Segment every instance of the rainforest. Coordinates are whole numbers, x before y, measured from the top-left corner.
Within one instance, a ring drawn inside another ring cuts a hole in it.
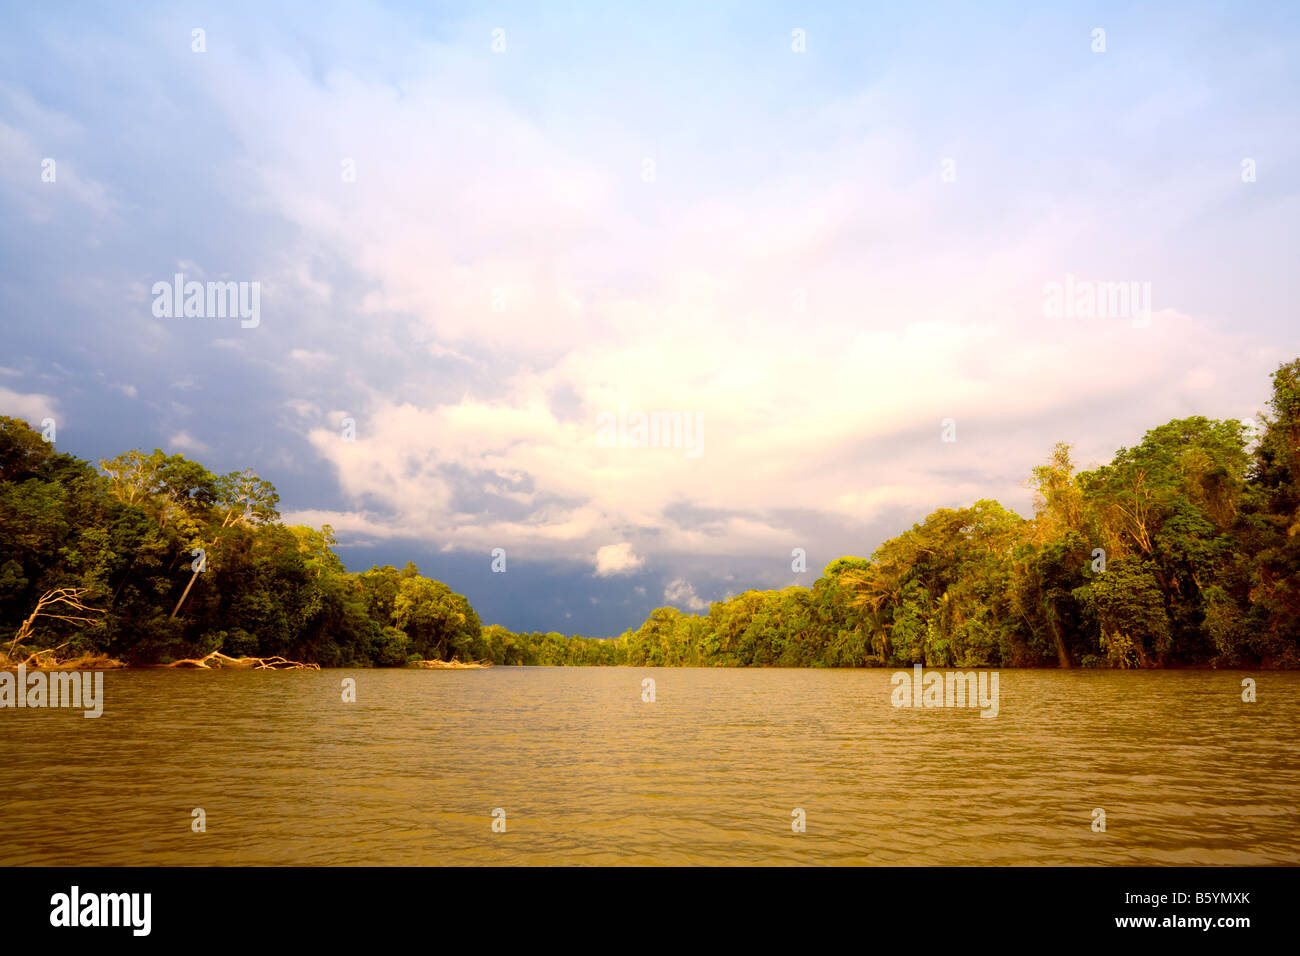
[[[693,615],[666,606],[616,638],[593,638],[484,626],[467,598],[408,564],[349,572],[336,554],[333,530],[282,524],[276,489],[251,469],[220,476],[181,455],[133,450],[93,465],[56,449],[24,420],[0,416],[0,666],[41,657],[54,662],[100,657],[134,665],[165,664],[218,652],[235,657],[278,657],[328,667],[397,667],[433,660],[519,665],[760,666],[796,667],[947,666],[1155,668],[1159,667],[1300,667],[1300,363],[1300,358],[1276,369],[1266,410],[1255,423],[1192,417],[1162,424],[1094,470],[1077,470],[1069,445],[1059,444],[1027,478],[1036,503],[1029,518],[989,500],[935,512],[863,557],[844,556],[830,563],[812,586],[746,591]]]

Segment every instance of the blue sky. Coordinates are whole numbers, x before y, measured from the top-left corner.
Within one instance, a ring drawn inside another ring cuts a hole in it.
[[[1297,13],[1293,4],[1066,4],[1031,12],[1018,5],[654,5],[311,5],[6,5],[0,48],[0,413],[57,420],[60,449],[94,460],[135,446],[187,453],[219,472],[251,466],[278,486],[286,521],[333,525],[350,568],[409,560],[468,595],[485,620],[521,629],[614,635],[665,603],[692,610],[747,588],[811,582],[830,559],[869,551],[933,509],[992,496],[1027,514],[1026,474],[1062,439],[1090,466],[1172,416],[1252,417],[1267,397],[1267,372],[1297,354]],[[154,316],[152,286],[179,271],[193,281],[259,282],[260,323]],[[1043,290],[1070,275],[1083,283],[1149,283],[1150,318],[1046,316]],[[701,451],[601,445],[597,417],[622,411],[677,411],[701,423]],[[507,551],[508,573],[489,571],[496,547]],[[794,547],[808,552],[808,573],[791,571]],[[356,421],[356,441],[343,441],[341,418]],[[958,440],[940,441],[948,417]]]

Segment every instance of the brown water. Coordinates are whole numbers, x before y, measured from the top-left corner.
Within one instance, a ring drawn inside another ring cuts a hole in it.
[[[1000,671],[1000,714],[989,720],[974,709],[895,709],[890,703],[889,671],[493,667],[482,671],[108,672],[104,717],[87,720],[73,710],[0,710],[0,865],[529,864],[1251,864],[1300,862],[1300,673],[1158,672],[1154,673]],[[1258,680],[1258,703],[1240,701],[1242,677]],[[342,703],[340,687],[346,676],[357,680],[357,703]],[[191,832],[192,809],[205,810],[207,832]],[[1106,810],[1106,833],[1091,831],[1093,808]],[[642,678],[657,681],[655,702],[642,702]],[[793,809],[806,811],[806,833],[791,832]],[[506,833],[492,832],[492,812],[505,810]]]

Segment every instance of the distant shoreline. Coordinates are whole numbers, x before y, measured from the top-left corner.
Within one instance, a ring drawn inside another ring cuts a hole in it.
[[[73,662],[23,666],[27,672],[92,671],[96,670],[206,672],[257,670],[266,671],[312,670],[317,671],[365,670],[378,672],[412,670],[473,670],[499,668],[610,669],[646,670],[653,669],[848,671],[875,671],[890,672],[908,669],[917,665],[794,666],[786,665],[669,664],[459,664],[449,662],[427,662],[397,666],[355,665],[320,665],[312,667],[260,667],[244,666],[190,667],[171,664],[130,664],[119,661],[89,663]],[[1177,664],[1168,666],[1120,668],[1100,666],[1092,667],[1014,666],[981,664],[971,665],[946,665],[924,664],[925,671],[997,671],[1082,673],[1237,672],[1292,672],[1300,669],[1292,666],[1235,665],[1227,666]],[[2,664],[0,672],[17,672],[19,664]]]

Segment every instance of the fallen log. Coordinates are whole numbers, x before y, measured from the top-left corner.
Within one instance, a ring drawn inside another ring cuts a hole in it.
[[[231,657],[216,650],[201,658],[177,660],[165,666],[171,668],[217,669],[225,668],[242,669],[267,669],[282,670],[305,669],[319,670],[319,664],[292,661],[280,656],[262,657]]]
[[[424,669],[477,669],[492,666],[492,661],[476,661],[463,663],[453,659],[452,661],[426,660],[411,662],[408,666]]]

